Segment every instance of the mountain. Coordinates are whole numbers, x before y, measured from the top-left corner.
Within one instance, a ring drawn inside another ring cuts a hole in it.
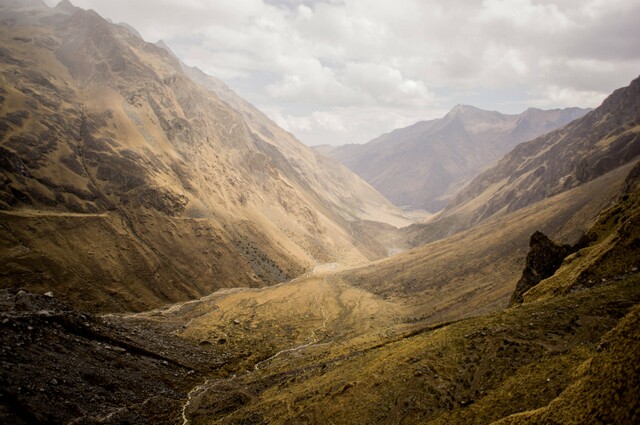
[[[328,266],[286,284],[264,288],[218,292],[204,298],[138,314],[96,316],[75,311],[51,296],[12,290],[0,290],[0,317],[2,321],[0,419],[5,423],[25,424],[49,422],[104,423],[322,423],[482,423],[535,424],[555,421],[591,423],[598,419],[608,423],[634,423],[640,409],[635,391],[639,378],[640,273],[636,267],[640,258],[637,241],[640,212],[640,163],[613,186],[597,179],[554,197],[555,203],[548,210],[557,210],[571,191],[597,192],[607,186],[615,201],[599,215],[575,252],[565,258],[555,273],[524,292],[523,303],[501,311],[482,312],[483,302],[469,292],[458,300],[473,318],[416,317],[400,303],[349,285]],[[497,262],[473,258],[470,262],[496,267]],[[419,264],[425,248],[420,248],[412,262]],[[523,265],[506,264],[506,269],[522,270]],[[440,286],[446,296],[447,281]]]
[[[0,1],[0,82],[0,213],[2,217],[0,255],[2,287],[22,287],[39,292],[52,291],[73,305],[91,310],[140,310],[207,294],[222,287],[259,286],[287,280],[318,264],[337,260],[357,262],[387,254],[380,249],[373,251],[351,234],[351,225],[362,219],[384,221],[397,225],[408,223],[402,213],[371,187],[342,166],[315,153],[227,89],[212,89],[212,78],[184,68],[174,55],[164,48],[146,42],[129,26],[112,24],[93,12],[74,7],[67,1],[52,9],[37,1]]]
[[[148,44],[126,25],[116,25],[66,2],[51,10],[36,0],[0,0],[0,365],[0,423],[148,424],[379,423],[467,424],[638,423],[640,370],[640,159],[636,154],[638,119],[637,83],[616,92],[599,108],[564,129],[516,147],[492,173],[480,176],[430,223],[398,229],[388,222],[405,220],[400,211],[352,173],[301,145],[221,82],[181,63],[162,43]],[[409,237],[418,247],[386,257]]]
[[[598,108],[566,126],[531,141],[518,145],[494,166],[486,170],[476,177],[452,199],[448,206],[430,223],[425,226],[412,226],[408,231],[415,245],[450,235],[460,230],[469,228],[485,220],[515,211],[590,181],[640,157],[640,77],[626,87],[616,90]]]
[[[376,188],[390,200],[403,208],[424,209],[435,212],[446,206],[449,199],[466,183],[480,171],[509,151],[517,144],[531,139],[563,126],[589,111],[577,108],[558,109],[546,111],[532,108],[518,115],[506,115],[496,112],[485,111],[471,106],[458,105],[441,119],[420,122],[405,128],[395,130],[362,145],[347,145],[339,147],[320,146],[316,148],[319,152],[344,164]]]

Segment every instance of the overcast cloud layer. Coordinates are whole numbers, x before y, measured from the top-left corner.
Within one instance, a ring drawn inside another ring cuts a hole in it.
[[[219,78],[308,145],[362,143],[385,132],[422,120],[440,117],[456,104],[468,104],[505,113],[518,113],[530,106],[548,108],[573,106],[596,107],[613,89],[624,86],[640,74],[640,1],[629,0],[265,0],[71,0],[77,6],[94,9],[106,18],[133,25],[147,41],[164,40],[183,61]],[[45,0],[52,6],[58,0]]]

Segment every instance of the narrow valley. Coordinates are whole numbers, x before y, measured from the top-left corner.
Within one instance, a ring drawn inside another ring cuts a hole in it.
[[[636,33],[640,9],[625,0],[603,7],[601,2],[522,2],[513,8],[487,1],[467,6],[418,2],[257,0],[237,2],[119,2],[31,0],[0,0],[0,423],[88,425],[333,424],[640,424],[640,77],[628,80],[637,48],[622,39]],[[536,48],[563,51],[561,59],[503,47],[529,37],[534,32]],[[588,29],[611,36],[601,45],[588,38]],[[295,138],[301,134],[327,144],[313,148]],[[484,56],[467,58],[461,38]],[[513,111],[526,103],[516,114],[484,110],[493,104]],[[577,44],[606,52],[592,59]],[[138,30],[115,17],[124,16],[142,24]],[[630,21],[609,30],[613,17]],[[458,103],[477,100],[483,108]],[[230,85],[206,72],[220,73]]]

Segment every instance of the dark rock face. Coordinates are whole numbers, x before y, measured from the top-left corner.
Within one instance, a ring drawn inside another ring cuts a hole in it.
[[[530,249],[526,259],[526,264],[522,275],[511,298],[510,305],[520,304],[523,300],[523,294],[541,281],[553,275],[560,266],[565,257],[573,251],[572,247],[568,245],[560,245],[555,243],[540,231],[536,231],[531,237],[529,242]]]

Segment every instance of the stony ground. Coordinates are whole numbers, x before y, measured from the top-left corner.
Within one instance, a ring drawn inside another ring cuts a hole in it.
[[[160,423],[175,423],[181,421],[181,406],[185,403],[188,392],[214,370],[231,361],[230,357],[221,353],[213,346],[200,346],[173,336],[153,323],[140,320],[124,320],[116,317],[104,318],[71,310],[52,296],[32,294],[21,290],[17,291],[2,290],[0,296],[0,422],[10,424],[57,423],[126,423],[137,424]]]

